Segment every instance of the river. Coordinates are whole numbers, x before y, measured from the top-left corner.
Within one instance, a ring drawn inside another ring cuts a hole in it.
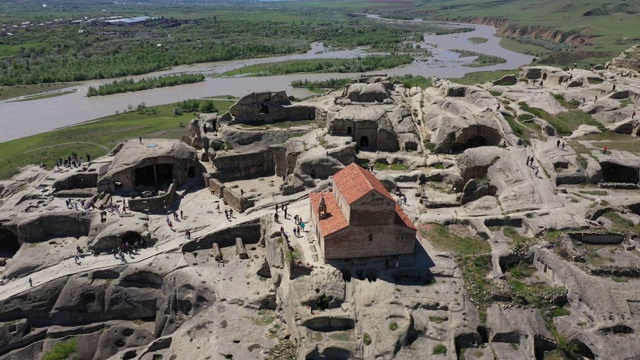
[[[78,90],[72,93],[54,97],[17,102],[13,99],[0,102],[0,142],[7,141],[44,132],[121,112],[131,105],[135,106],[143,102],[148,106],[160,105],[180,101],[186,99],[227,95],[242,96],[254,91],[273,91],[286,90],[289,95],[301,98],[312,94],[305,89],[295,89],[290,86],[291,81],[299,79],[320,80],[334,78],[356,77],[360,74],[338,73],[325,73],[323,74],[298,74],[262,77],[209,77],[203,82],[175,87],[161,88],[106,96],[86,97],[87,90],[91,86],[95,87],[113,80],[99,80],[87,81],[58,91]],[[449,24],[453,26],[474,27],[475,31],[445,35],[425,35],[424,40],[418,44],[421,48],[431,51],[433,56],[408,65],[381,71],[391,75],[409,74],[447,78],[463,77],[468,72],[513,69],[529,63],[533,57],[504,49],[499,45],[500,39],[495,36],[496,28],[487,25]],[[156,76],[185,72],[198,72],[208,74],[221,73],[249,65],[299,59],[336,58],[351,58],[372,54],[362,48],[347,50],[330,51],[320,43],[314,43],[308,53],[275,57],[200,64],[176,67],[169,70],[156,72],[132,78]],[[507,63],[486,67],[465,67],[473,58],[460,59],[458,54],[450,49],[464,49],[506,58]],[[472,37],[482,37],[488,39],[486,43],[474,44],[468,39]]]

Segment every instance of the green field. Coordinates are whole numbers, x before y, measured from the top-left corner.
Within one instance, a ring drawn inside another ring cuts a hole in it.
[[[194,113],[184,113],[180,115],[174,115],[175,104],[147,108],[144,112],[134,111],[106,117],[82,124],[6,142],[0,144],[0,179],[6,179],[17,173],[19,168],[29,164],[38,164],[43,162],[50,167],[54,165],[55,159],[68,157],[73,152],[85,158],[88,153],[93,158],[107,154],[116,144],[127,139],[137,138],[138,136],[147,137],[179,139],[188,132],[185,127],[194,116]],[[212,100],[220,113],[225,112],[236,100]]]
[[[462,78],[454,78],[448,79],[454,82],[465,85],[469,85],[480,84],[498,79],[506,75],[517,75],[519,71],[515,70],[499,70],[495,71],[481,71],[469,73],[465,74]]]
[[[6,87],[0,87],[0,100],[5,100],[17,97],[38,94],[42,93],[66,88],[75,85],[72,83],[58,83],[54,84],[45,84],[29,85],[25,85]]]

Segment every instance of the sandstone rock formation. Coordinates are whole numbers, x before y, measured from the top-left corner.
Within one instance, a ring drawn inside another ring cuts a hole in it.
[[[525,67],[521,74],[528,82],[511,77],[469,87],[436,78],[431,89],[408,89],[381,74],[363,75],[345,89],[293,104],[283,92],[252,94],[240,100],[226,116],[204,116],[191,122],[184,142],[135,138],[114,148],[112,154],[76,168],[26,168],[17,177],[0,183],[0,358],[5,359],[37,359],[62,342],[76,343],[73,356],[85,359],[231,358],[238,359],[419,359],[427,358],[529,359],[568,355],[595,360],[638,357],[638,249],[640,149],[635,138],[638,80],[615,68],[595,70]],[[310,216],[309,191],[329,191],[334,173],[354,162],[368,165],[419,228],[415,254],[388,258],[324,261]],[[309,226],[297,236],[293,215],[298,215]],[[165,194],[161,182],[173,183]],[[275,125],[288,120],[287,129]],[[209,162],[197,162],[205,153]]]

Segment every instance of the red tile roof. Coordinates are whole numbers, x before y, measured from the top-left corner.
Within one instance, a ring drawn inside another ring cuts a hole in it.
[[[372,190],[374,190],[384,196],[395,202],[393,198],[378,179],[370,172],[355,163],[352,163],[334,175],[333,180],[334,185],[344,197],[349,205],[363,197]]]
[[[400,206],[400,205],[396,203],[395,206],[395,223],[401,225],[403,225],[411,229],[416,230],[418,229],[415,226],[409,218],[404,212]]]
[[[319,220],[319,224],[320,232],[323,237],[335,233],[348,227],[349,226],[346,219],[343,215],[332,193],[324,192],[326,193],[309,193],[310,201],[314,217],[317,216],[318,206],[324,195],[324,197],[327,209],[327,218]]]

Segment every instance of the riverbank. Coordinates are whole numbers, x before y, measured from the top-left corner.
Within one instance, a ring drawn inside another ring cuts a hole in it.
[[[325,80],[333,78],[354,78],[360,73],[325,73],[323,74],[295,74],[254,78],[216,77],[209,77],[203,82],[181,86],[180,91],[170,88],[160,88],[131,93],[89,98],[85,96],[90,86],[98,86],[113,79],[82,82],[68,89],[77,89],[75,93],[53,98],[47,98],[21,103],[5,101],[0,103],[0,112],[7,115],[0,118],[0,125],[4,129],[0,134],[0,143],[111,115],[143,102],[148,106],[155,106],[172,103],[189,98],[200,98],[225,95],[242,96],[255,91],[274,91],[285,90],[290,95],[300,98],[314,94],[306,89],[295,89],[290,85],[292,81],[306,79],[310,81]],[[436,76],[442,78],[458,78],[475,71],[487,71],[515,69],[530,62],[533,57],[504,49],[500,45],[500,38],[494,36],[496,29],[485,25],[474,25],[475,31],[443,35],[425,35],[422,41],[413,44],[434,54],[427,60],[391,69],[380,70],[394,76],[412,74],[427,77]],[[183,66],[132,78],[157,77],[171,74],[188,73],[218,74],[251,65],[279,62],[298,59],[355,58],[367,54],[366,48],[332,51],[320,43],[312,43],[310,51],[304,54]],[[462,59],[451,49],[478,50],[478,46],[482,46],[482,52],[489,53],[506,59],[506,63],[480,68],[471,68],[463,66],[473,61],[473,57]],[[481,45],[474,44],[470,38],[474,37],[488,38],[487,42]],[[42,121],[42,114],[46,114],[46,121]]]
[[[17,173],[19,168],[29,164],[37,164],[44,163],[50,166],[59,158],[65,158],[75,153],[85,159],[87,154],[94,158],[105,155],[117,144],[127,139],[146,138],[150,137],[157,138],[180,139],[185,133],[185,128],[194,116],[193,112],[177,114],[174,110],[177,104],[170,104],[150,107],[140,104],[130,111],[112,115],[74,126],[0,143],[0,179],[6,179]],[[219,113],[225,112],[237,99],[206,99],[212,101]]]

